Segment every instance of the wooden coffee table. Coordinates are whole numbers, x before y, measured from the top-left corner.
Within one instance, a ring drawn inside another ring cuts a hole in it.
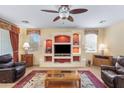
[[[73,82],[78,89],[81,85],[81,82],[79,73],[76,71],[69,71],[55,70],[51,70],[53,71],[48,71],[46,76],[45,83],[45,87],[47,88],[49,84],[49,82]]]

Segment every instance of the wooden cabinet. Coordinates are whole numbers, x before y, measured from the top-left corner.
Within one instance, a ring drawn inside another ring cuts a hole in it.
[[[112,56],[106,56],[98,55],[94,55],[93,58],[93,65],[97,66],[106,65],[112,65]]]
[[[22,54],[21,57],[21,61],[27,62],[26,63],[26,64],[29,68],[29,66],[33,66],[33,54]]]

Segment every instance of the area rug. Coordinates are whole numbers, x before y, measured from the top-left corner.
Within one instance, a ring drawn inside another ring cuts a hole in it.
[[[44,88],[45,86],[45,79],[46,71],[36,70],[34,70],[21,80],[15,85],[14,84],[13,88]],[[88,71],[81,71],[83,70],[79,71],[81,79],[81,88],[106,88],[105,84],[102,83],[92,72]]]

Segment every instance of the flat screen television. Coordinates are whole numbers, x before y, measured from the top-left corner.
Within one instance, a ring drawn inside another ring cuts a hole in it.
[[[54,45],[54,53],[57,54],[70,54],[71,52],[71,45],[66,45],[68,44],[64,45]]]

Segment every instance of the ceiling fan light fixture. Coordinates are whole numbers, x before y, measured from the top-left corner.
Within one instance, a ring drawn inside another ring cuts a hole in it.
[[[58,13],[58,17],[57,15],[53,20],[53,22],[54,22],[60,19],[65,20],[69,20],[67,21],[73,22],[74,20],[74,18],[69,14],[80,14],[88,11],[88,9],[81,8],[71,9],[70,11],[70,6],[68,5],[61,5],[58,9],[58,11],[54,10],[41,10],[41,11],[53,13]]]
[[[60,18],[68,18],[69,16],[69,12],[67,13],[59,13]]]
[[[69,7],[68,6],[64,6],[64,5],[60,7],[58,11],[59,11],[59,15],[62,20],[64,17],[64,19],[69,17]]]

